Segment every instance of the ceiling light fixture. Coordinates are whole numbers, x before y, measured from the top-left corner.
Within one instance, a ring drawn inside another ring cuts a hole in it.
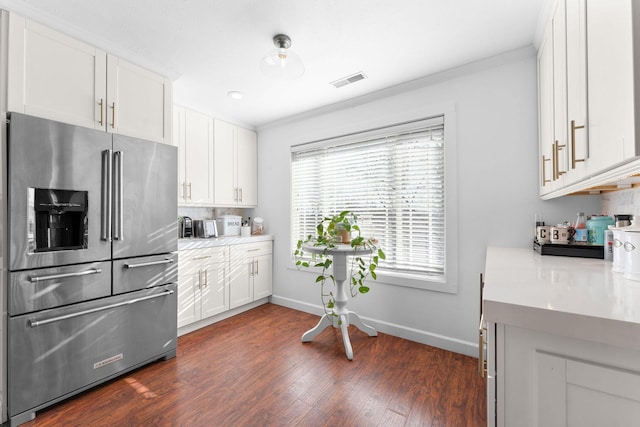
[[[235,100],[240,100],[244,97],[243,93],[236,91],[231,91],[227,92],[227,94],[228,96]]]
[[[260,68],[263,74],[269,77],[277,79],[284,79],[293,80],[303,75],[306,69],[299,56],[294,53],[289,49],[292,43],[290,38],[287,35],[279,34],[273,37],[273,42],[276,48],[270,51],[260,62]]]

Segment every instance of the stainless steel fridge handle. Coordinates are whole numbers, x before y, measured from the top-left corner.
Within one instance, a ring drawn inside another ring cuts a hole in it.
[[[114,164],[115,194],[115,200],[114,213],[115,221],[114,240],[124,240],[123,229],[124,218],[123,195],[123,151],[116,151],[114,154]]]
[[[101,273],[101,269],[96,268],[92,269],[78,272],[64,273],[46,276],[34,276],[29,279],[31,283],[36,283],[40,282],[45,281],[60,279],[64,278],[77,277]]]
[[[158,294],[137,298],[130,300],[95,308],[60,316],[39,320],[29,320],[29,326],[33,328],[55,322],[89,314],[118,307],[156,298],[167,296],[173,294],[174,290],[167,290]]]
[[[112,150],[104,150],[102,153],[102,180],[101,185],[102,189],[101,210],[101,240],[111,242],[112,240]]]
[[[130,269],[159,265],[164,264],[169,264],[174,262],[174,260],[172,259],[168,259],[167,257],[167,259],[142,263],[135,264],[131,264],[125,263],[123,268]]]

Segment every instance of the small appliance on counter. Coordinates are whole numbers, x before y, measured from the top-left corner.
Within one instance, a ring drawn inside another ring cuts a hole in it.
[[[201,238],[206,238],[217,237],[217,229],[215,220],[194,220],[193,223],[194,237]]]
[[[183,217],[182,226],[182,231],[183,229],[182,237],[185,238],[189,238],[194,237],[193,228],[193,222],[192,218],[185,216]]]
[[[239,236],[241,233],[241,227],[242,217],[235,215],[223,215],[215,219],[219,236]]]

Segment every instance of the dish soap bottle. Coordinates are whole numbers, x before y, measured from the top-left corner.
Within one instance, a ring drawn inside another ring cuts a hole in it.
[[[577,215],[577,218],[573,228],[574,228],[575,232],[574,237],[574,244],[587,244],[588,240],[588,233],[586,224],[586,220],[585,216],[583,212],[579,212]]]

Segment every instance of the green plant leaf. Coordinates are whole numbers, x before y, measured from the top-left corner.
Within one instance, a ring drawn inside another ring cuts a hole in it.
[[[335,308],[334,307],[334,302],[332,301],[330,301],[328,302],[326,307],[329,309]]]
[[[370,288],[365,286],[360,286],[358,290],[359,290],[360,293],[364,294],[369,292]]]
[[[372,263],[372,264],[369,265],[369,269],[372,273],[376,268],[376,265]]]
[[[371,271],[371,275],[374,280],[377,280],[377,276],[375,272],[373,271]]]
[[[324,267],[324,263],[317,263],[313,266],[316,267]]]
[[[318,275],[316,279],[316,283],[321,282],[327,279],[325,277],[324,275]]]
[[[302,266],[308,268],[310,266],[309,262],[302,262]]]
[[[382,249],[378,249],[378,254],[379,258],[385,260],[386,258],[386,257]]]
[[[297,261],[296,262],[296,266],[299,266],[303,263],[299,260]]]
[[[377,265],[378,264],[378,260],[379,260],[378,256],[374,256],[373,259],[373,263]]]
[[[322,223],[321,223],[317,225],[317,232],[318,236],[322,236],[324,233],[324,227]]]

